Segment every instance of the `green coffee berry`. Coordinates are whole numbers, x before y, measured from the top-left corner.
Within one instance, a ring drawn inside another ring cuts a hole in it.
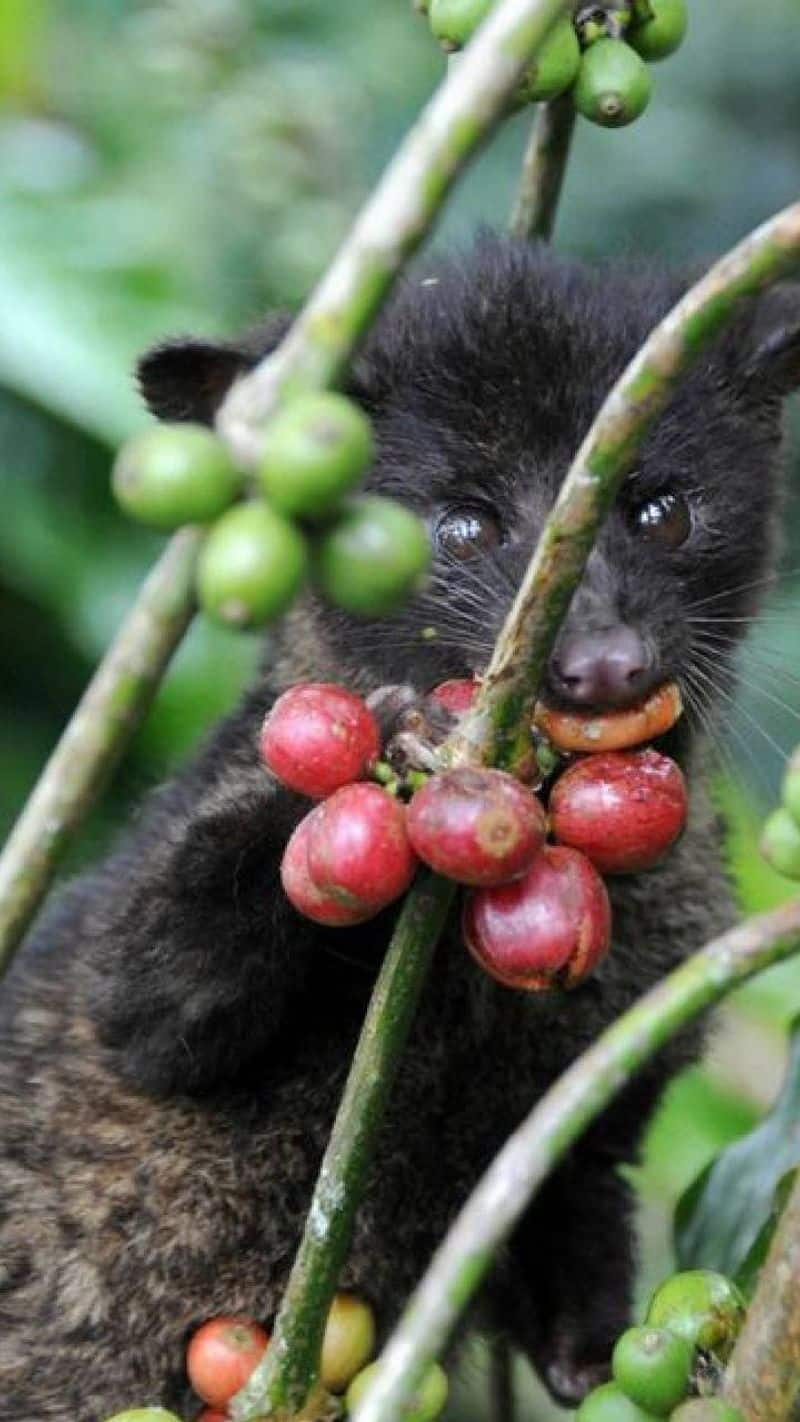
[[[565,15],[551,30],[534,61],[524,75],[515,97],[518,102],[533,102],[551,100],[566,91],[575,81],[581,61],[581,50],[571,17]]]
[[[745,1422],[743,1415],[738,1409],[733,1407],[720,1398],[697,1398],[689,1401],[681,1405],[672,1415],[671,1422]]]
[[[180,1422],[176,1415],[159,1407],[146,1408],[130,1410],[116,1414],[111,1418],[107,1419],[107,1422]]]
[[[589,120],[606,127],[623,127],[638,118],[647,106],[651,93],[651,81],[646,64],[624,41],[613,39],[600,39],[584,51],[573,92],[577,109]]]
[[[264,493],[279,512],[290,517],[324,518],[335,510],[342,498],[360,481],[373,459],[374,449],[370,422],[356,404],[340,393],[325,391],[300,396],[277,413],[267,429],[258,474]]]
[[[347,500],[340,519],[318,538],[315,550],[315,574],[320,587],[328,598],[350,612],[367,617],[381,616],[396,609],[419,585],[430,559],[430,545],[424,525],[417,516],[400,504],[377,496],[362,496]]]
[[[772,812],[765,822],[762,832],[760,847],[761,854],[779,874],[793,880],[800,880],[800,827],[791,812],[784,807]]]
[[[204,523],[216,519],[236,497],[241,481],[225,447],[213,432],[200,424],[160,424],[144,431],[126,443],[117,457],[112,476],[114,494],[121,507],[133,518],[161,529],[171,530],[187,523]]]
[[[745,1317],[745,1301],[737,1286],[723,1275],[711,1270],[699,1269],[679,1273],[669,1278],[655,1291],[648,1308],[646,1321],[649,1326],[667,1329],[687,1341],[692,1347],[714,1353],[723,1362],[731,1352]]]
[[[688,1393],[693,1360],[693,1349],[687,1341],[666,1329],[659,1329],[645,1326],[628,1329],[618,1340],[612,1356],[612,1371],[615,1382],[631,1400],[659,1416],[667,1416]]]
[[[429,0],[429,20],[431,31],[446,49],[457,49],[468,43],[474,32],[490,11],[493,0]]]
[[[608,1383],[596,1388],[586,1397],[575,1415],[575,1422],[658,1422],[653,1414],[643,1409],[635,1402],[626,1396],[615,1383]]]
[[[798,827],[800,827],[800,747],[791,756],[783,781],[782,790],[783,805],[789,812]]]
[[[652,17],[641,22],[634,21],[627,34],[627,42],[648,62],[655,62],[669,56],[680,46],[685,36],[688,25],[688,12],[685,0],[649,0]]]
[[[308,568],[308,553],[304,538],[297,528],[258,499],[239,505],[222,517],[209,534],[199,559],[197,589],[200,605],[209,615],[227,625],[244,628],[274,619],[286,611],[303,583]]]
[[[419,1385],[411,1402],[399,1415],[399,1422],[435,1422],[443,1410],[448,1397],[448,1380],[444,1370],[435,1363],[430,1366]],[[377,1362],[363,1369],[353,1380],[348,1389],[345,1399],[348,1413],[354,1412],[358,1404],[364,1397],[379,1366]]]

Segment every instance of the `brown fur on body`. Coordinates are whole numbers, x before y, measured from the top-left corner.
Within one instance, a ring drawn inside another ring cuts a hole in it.
[[[377,630],[307,601],[287,619],[278,659],[177,780],[157,794],[112,858],[61,894],[34,932],[0,997],[0,1415],[4,1422],[95,1422],[127,1406],[187,1407],[183,1360],[187,1337],[202,1320],[225,1311],[271,1320],[286,1282],[321,1155],[393,914],[347,932],[316,928],[293,913],[276,877],[282,846],[307,804],[274,784],[257,761],[258,726],[273,696],[292,681],[335,679],[363,691],[400,679],[424,689],[483,664],[565,464],[608,386],[676,291],[672,282],[593,275],[526,247],[497,242],[440,274],[438,287],[401,292],[358,366],[355,389],[374,416],[381,449],[373,484],[403,496],[432,521],[447,498],[491,498],[514,534],[480,565],[483,617],[468,636],[462,620],[434,647],[417,636],[469,583],[469,569],[446,564],[447,581]],[[651,874],[613,881],[614,950],[589,981],[569,996],[533,997],[499,988],[467,957],[453,924],[440,945],[389,1108],[343,1282],[371,1301],[387,1330],[452,1216],[505,1137],[570,1061],[649,984],[731,921],[733,909],[700,776],[706,750],[687,725],[673,747],[691,778],[693,819],[681,843]],[[772,316],[768,360],[756,319],[706,362],[651,440],[639,477],[711,489],[695,547],[678,564],[636,544],[613,514],[569,617],[596,626],[603,607],[647,627],[659,652],[658,675],[680,676],[690,655],[683,612],[693,599],[760,578],[771,557],[772,492],[785,354],[797,336],[776,341]],[[488,1316],[527,1350],[557,1395],[575,1399],[605,1371],[611,1342],[627,1320],[632,1262],[628,1194],[614,1167],[630,1157],[665,1075],[697,1047],[686,1035],[640,1078],[573,1152],[511,1240],[483,1302]],[[252,359],[258,346],[228,347],[216,387],[211,347],[189,347],[184,389],[177,346],[144,372],[152,401],[171,417],[207,416],[236,366]],[[753,594],[731,591],[724,609],[750,614]],[[191,406],[200,361],[209,406]]]

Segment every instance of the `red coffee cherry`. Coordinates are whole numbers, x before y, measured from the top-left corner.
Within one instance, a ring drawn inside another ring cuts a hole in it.
[[[308,869],[313,882],[321,893],[351,909],[376,911],[404,893],[412,882],[418,862],[410,844],[406,826],[406,807],[378,785],[366,782],[344,786],[316,809],[310,818],[308,841]]]
[[[461,883],[480,886],[505,883],[525,873],[544,844],[546,825],[544,810],[538,800],[512,776],[498,770],[461,768],[434,775],[414,796],[408,808],[408,834],[415,852],[436,871]]]
[[[188,1346],[186,1366],[190,1382],[195,1392],[206,1402],[216,1407],[223,1407],[245,1383],[265,1352],[269,1342],[269,1335],[256,1323],[246,1318],[231,1316],[219,1316],[208,1321],[195,1332]]]
[[[551,792],[549,806],[552,834],[557,841],[582,851],[602,873],[631,873],[649,869],[658,862],[683,831],[688,813],[688,798],[684,778],[678,766],[669,758],[651,749],[632,752],[611,752],[587,757],[568,767]]]
[[[430,694],[430,699],[438,703],[455,715],[460,715],[469,710],[477,694],[478,684],[476,680],[460,679],[453,679],[445,682],[436,687]]]
[[[260,744],[261,756],[268,768],[287,786],[314,799],[323,799],[341,786],[363,777],[380,752],[380,733],[374,717],[362,698],[337,685],[328,683],[307,683],[293,687],[278,698],[263,722]]]
[[[329,926],[347,926],[362,922],[375,915],[376,909],[355,908],[321,891],[310,874],[308,862],[308,845],[311,823],[320,806],[300,822],[287,844],[281,864],[281,879],[285,894],[298,912],[315,922]]]
[[[585,978],[607,953],[610,945],[611,911],[605,884],[583,854],[568,848],[545,846],[524,878],[512,884],[478,890],[469,895],[465,905],[462,927],[468,949],[485,970],[504,985],[530,991],[543,991],[553,987],[572,988]]]

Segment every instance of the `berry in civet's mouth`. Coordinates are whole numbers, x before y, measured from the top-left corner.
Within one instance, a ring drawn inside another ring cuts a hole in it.
[[[534,727],[544,733],[557,750],[588,753],[629,749],[650,742],[663,735],[675,725],[683,712],[681,693],[675,681],[663,684],[641,701],[630,706],[602,712],[563,710],[551,707],[542,701],[537,702],[534,713]]]

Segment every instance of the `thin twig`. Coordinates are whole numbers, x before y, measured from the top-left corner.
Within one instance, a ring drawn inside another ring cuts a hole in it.
[[[739,1409],[747,1422],[789,1422],[800,1399],[800,1173],[782,1213],[747,1314],[745,1324],[727,1369],[723,1389],[726,1400]]]
[[[489,1392],[490,1422],[515,1422],[516,1412],[513,1366],[513,1354],[509,1340],[501,1336],[491,1340],[489,1347]]]
[[[515,238],[551,240],[577,113],[570,92],[539,106],[523,161],[519,184],[509,223],[510,234]]]
[[[259,457],[262,426],[279,399],[298,389],[336,384],[401,268],[430,229],[456,177],[503,114],[508,99],[529,61],[557,19],[575,0],[501,0],[466,49],[456,70],[449,73],[391,162],[333,262],[278,350],[234,386],[217,416],[217,425],[242,464],[249,467]]]
[[[60,859],[150,706],[166,666],[190,622],[194,608],[194,568],[203,534],[188,528],[175,535],[146,580],[133,607],[94,676],[59,741],[0,856],[0,974],[5,969],[52,880]]]
[[[686,1023],[754,974],[800,951],[800,898],[724,934],[678,968],[605,1031],[543,1097],[520,1128],[509,1139],[471,1195],[439,1249],[383,1353],[381,1368],[352,1422],[396,1422],[426,1368],[443,1350],[462,1314],[490,1268],[494,1254],[528,1206],[536,1190],[576,1140],[651,1057]]]

